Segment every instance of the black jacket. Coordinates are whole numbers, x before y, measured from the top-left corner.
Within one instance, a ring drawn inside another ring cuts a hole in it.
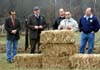
[[[43,31],[46,26],[46,22],[44,17],[40,15],[38,20],[35,16],[35,14],[34,16],[33,14],[29,16],[28,21],[28,27],[30,31],[30,39],[38,39],[40,36],[41,31]],[[34,29],[34,26],[37,26],[35,25],[40,26],[40,25],[43,26],[43,29],[37,29],[39,30]]]
[[[60,23],[64,18],[65,20],[65,17],[57,17],[54,24],[53,25],[53,29],[58,29],[58,27]]]
[[[21,30],[20,21],[17,19],[15,19],[15,26],[13,26],[12,22],[10,17],[6,19],[5,22],[5,28],[7,32],[7,39],[10,40],[18,40],[20,38],[19,34],[20,28]],[[12,31],[13,30],[17,30],[17,33],[15,34],[11,33]]]

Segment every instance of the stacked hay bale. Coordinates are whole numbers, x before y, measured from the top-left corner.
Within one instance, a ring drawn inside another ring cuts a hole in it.
[[[77,54],[70,57],[71,64],[71,67],[80,68],[100,68],[100,54]]]
[[[41,43],[40,49],[43,55],[43,57],[42,61],[43,67],[66,67],[70,65],[69,59],[69,55],[70,56],[76,53],[76,50],[74,38],[74,32],[69,30],[50,30],[46,31],[43,31],[41,34],[40,44]]]
[[[47,44],[48,43],[53,44],[58,43],[56,44],[61,43],[61,44],[64,43],[71,43],[71,44],[75,42],[74,39],[74,34],[75,36],[74,31],[68,30],[46,30],[48,31],[44,31],[41,33],[41,37],[40,42],[43,44]]]
[[[42,54],[19,54],[15,57],[14,62],[15,60],[15,66],[19,67],[20,69],[20,67],[23,68],[35,68],[33,67],[41,68],[42,66]]]

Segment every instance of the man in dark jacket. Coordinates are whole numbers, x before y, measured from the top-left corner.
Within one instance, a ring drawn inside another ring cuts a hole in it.
[[[39,44],[40,39],[40,35],[41,31],[43,31],[46,26],[46,22],[44,17],[41,15],[40,14],[40,8],[36,6],[36,7],[33,8],[33,14],[29,16],[28,21],[28,27],[30,31],[30,38],[31,52],[29,53],[35,53],[36,45],[38,45],[38,53],[40,53],[39,49],[40,43]]]
[[[80,49],[80,53],[85,53],[86,42],[87,43],[88,41],[88,54],[91,54],[94,47],[94,44],[95,34],[99,29],[99,23],[97,18],[95,18],[97,17],[93,15],[92,10],[91,8],[87,8],[84,16],[80,19],[79,28],[80,32],[82,32],[81,38]]]
[[[60,23],[64,18],[65,20],[65,13],[63,8],[60,8],[59,11],[59,17],[57,17],[54,24],[53,25],[53,29],[58,29],[58,27]]]
[[[12,61],[13,63],[13,59],[17,53],[18,43],[19,37],[19,33],[21,26],[20,28],[20,23],[18,19],[16,17],[16,12],[12,10],[10,12],[9,10],[10,17],[5,20],[5,28],[7,32],[7,42],[6,49],[7,57],[7,61],[11,63]],[[12,46],[13,44],[13,48]]]

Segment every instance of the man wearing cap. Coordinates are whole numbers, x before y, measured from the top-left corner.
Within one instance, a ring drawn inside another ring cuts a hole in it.
[[[19,36],[19,32],[21,28],[20,26],[20,22],[19,19],[16,18],[16,12],[14,10],[10,10],[9,13],[10,17],[8,17],[5,21],[5,28],[7,32],[7,40],[6,49],[7,57],[7,61],[10,63],[12,63],[14,58],[17,53],[18,44]]]
[[[85,12],[85,15],[81,17],[79,25],[79,29],[81,33],[81,37],[80,48],[80,53],[84,54],[85,52],[85,48],[88,41],[88,54],[91,54],[94,47],[95,34],[99,29],[99,25],[100,27],[98,19],[97,20],[96,16],[94,16],[91,8],[87,8]]]
[[[59,15],[55,20],[55,24],[54,22],[53,27],[54,31],[56,28],[57,30],[60,23],[64,18],[65,20],[65,14],[64,16],[65,13],[63,8],[60,8],[59,11]]]
[[[40,15],[40,8],[37,6],[33,8],[33,14],[29,16],[28,21],[28,27],[30,31],[30,41],[31,49],[30,53],[35,53],[36,45],[38,45],[38,53],[40,53],[39,48],[40,44],[39,40],[40,42],[40,35],[41,31],[43,31],[46,26],[46,22],[44,16]]]

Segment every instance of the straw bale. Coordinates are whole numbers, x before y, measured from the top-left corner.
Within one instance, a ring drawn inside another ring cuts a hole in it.
[[[41,33],[40,42],[41,43],[74,43],[75,42],[74,39],[74,34],[75,36],[74,31],[68,30],[46,30],[48,31],[44,31]]]
[[[64,56],[68,56],[72,55],[76,53],[76,46],[73,44],[41,44],[40,47],[41,52],[45,55],[48,56],[58,56],[63,57]]]
[[[15,58],[14,62],[15,60],[15,66],[20,67],[28,68],[33,67],[40,67],[41,69],[42,65],[42,54],[18,54]]]
[[[54,68],[58,68],[59,67],[60,68],[69,67],[70,63],[69,61],[69,57],[68,56],[62,57],[51,57],[46,56],[42,57],[43,59],[42,60],[42,64],[43,68],[52,68],[50,67]]]
[[[92,68],[90,67],[96,68],[100,68],[100,54],[78,54],[71,56],[69,60],[70,60],[71,64],[71,67],[82,68],[82,67],[85,68]]]
[[[0,47],[0,53],[5,53],[6,49],[5,47]]]

